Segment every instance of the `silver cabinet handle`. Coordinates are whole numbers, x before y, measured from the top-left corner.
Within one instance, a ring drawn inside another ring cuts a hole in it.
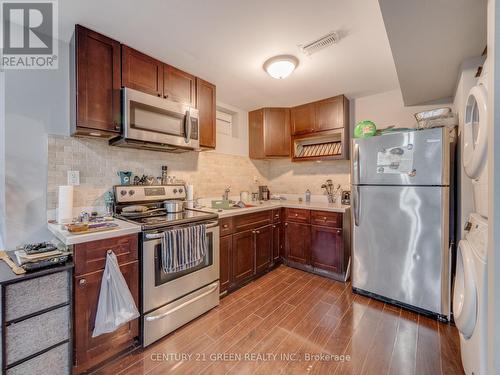
[[[285,226],[288,226],[288,223],[285,223]]]
[[[173,313],[197,301],[214,292],[218,287],[218,285],[214,285],[211,289],[206,292],[205,292],[198,296],[190,300],[185,302],[178,306],[164,313],[158,315],[152,316],[146,318],[146,321],[153,321],[164,318]]]
[[[82,287],[86,285],[87,281],[86,279],[80,279],[79,283],[80,287],[81,285]]]

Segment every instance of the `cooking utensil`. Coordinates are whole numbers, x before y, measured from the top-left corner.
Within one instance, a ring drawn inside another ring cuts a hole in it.
[[[177,200],[168,200],[163,202],[164,206],[164,207],[168,214],[169,213],[175,213],[184,211],[185,205],[185,201]]]
[[[26,273],[26,271],[22,268],[14,263],[7,253],[3,250],[0,250],[0,260],[3,260],[12,270],[16,275],[20,275]]]

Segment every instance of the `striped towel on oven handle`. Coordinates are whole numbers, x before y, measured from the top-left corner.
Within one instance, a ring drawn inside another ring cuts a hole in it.
[[[161,238],[161,264],[162,268],[165,273],[173,273],[189,269],[197,266],[202,262],[206,254],[208,245],[206,235],[206,224],[200,224],[181,228],[167,230]]]

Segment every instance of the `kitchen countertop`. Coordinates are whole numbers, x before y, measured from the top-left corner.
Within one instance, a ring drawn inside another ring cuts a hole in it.
[[[256,207],[239,208],[224,210],[220,212],[216,209],[205,207],[197,208],[200,210],[218,213],[220,219],[222,218],[240,215],[249,213],[262,211],[280,207],[326,211],[344,213],[349,210],[350,206],[338,203],[316,202],[301,202],[293,200],[270,200],[272,201],[256,202],[252,202],[248,203]]]
[[[48,229],[62,242],[66,245],[71,245],[116,237],[137,233],[141,232],[141,226],[136,224],[114,218],[113,222],[119,225],[119,227],[111,230],[104,231],[85,234],[73,234],[68,231],[60,224],[48,224]]]

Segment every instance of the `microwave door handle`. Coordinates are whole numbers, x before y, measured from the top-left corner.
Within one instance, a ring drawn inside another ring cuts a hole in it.
[[[185,119],[184,123],[185,129],[185,143],[189,143],[191,138],[191,130],[192,132],[191,123],[191,119],[190,110],[188,109],[185,114]]]

